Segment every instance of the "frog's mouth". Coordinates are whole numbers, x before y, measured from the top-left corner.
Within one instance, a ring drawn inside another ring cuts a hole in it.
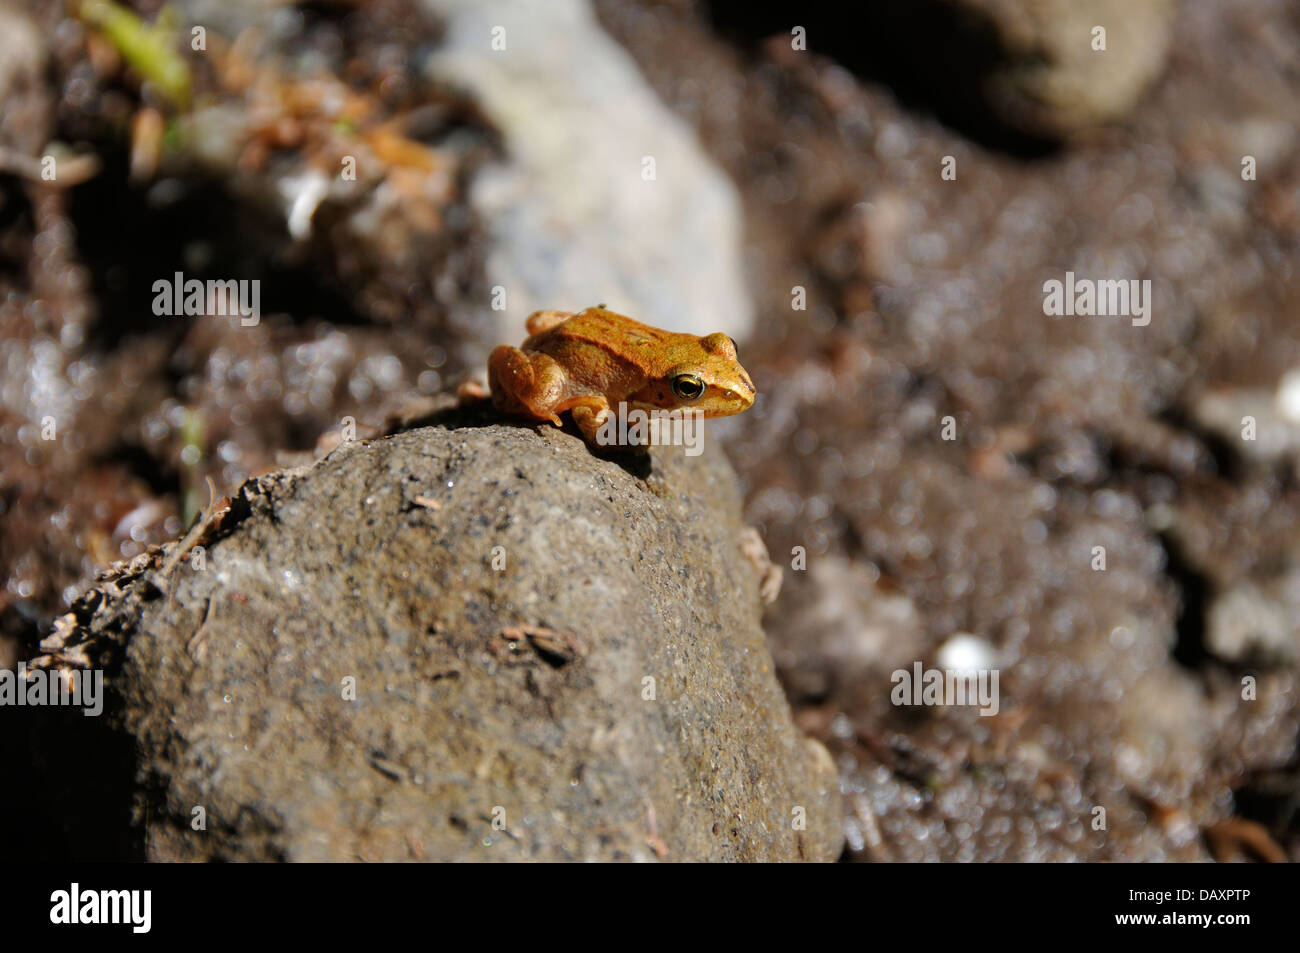
[[[749,408],[753,403],[756,396],[756,389],[747,373],[742,371],[739,376],[738,386],[734,388],[719,389],[724,405],[721,409],[707,411],[706,416],[723,416],[741,412]]]

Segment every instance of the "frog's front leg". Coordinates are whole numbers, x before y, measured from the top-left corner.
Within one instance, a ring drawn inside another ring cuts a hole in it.
[[[607,399],[599,396],[589,396],[577,399],[571,409],[572,418],[583,434],[589,446],[605,446],[598,438],[598,433],[613,412]]]
[[[566,392],[567,376],[562,367],[549,355],[542,353],[527,354],[517,348],[501,345],[493,351],[488,361],[490,391],[496,408],[504,413],[528,415],[538,419],[548,420],[557,426],[562,426],[558,414]]]

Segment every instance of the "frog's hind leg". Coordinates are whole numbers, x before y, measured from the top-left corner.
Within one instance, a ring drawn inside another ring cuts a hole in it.
[[[546,353],[527,354],[517,348],[501,345],[493,351],[488,361],[489,385],[494,405],[499,410],[505,413],[530,416],[536,419],[548,420],[557,426],[561,426],[557,407],[563,398],[566,376],[557,362]]]
[[[526,329],[529,335],[536,335],[552,329],[572,317],[574,313],[555,310],[540,310],[531,314],[526,320]]]

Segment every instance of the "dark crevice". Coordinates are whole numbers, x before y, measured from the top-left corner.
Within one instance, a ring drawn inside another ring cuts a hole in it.
[[[99,303],[99,319],[90,334],[90,347],[111,352],[126,335],[160,332],[173,324],[177,344],[196,316],[154,315],[155,280],[172,280],[178,271],[187,280],[260,280],[260,315],[285,314],[297,323],[318,319],[342,326],[358,326],[370,323],[353,307],[345,291],[331,284],[309,254],[289,255],[290,246],[281,221],[270,222],[218,182],[168,181],[144,189],[128,184],[128,157],[121,142],[106,141],[95,144],[104,166],[99,175],[73,192],[69,212],[77,233],[80,259],[89,265],[94,297]],[[168,194],[167,202],[159,202],[158,194]],[[255,242],[249,236],[267,236]]]
[[[140,445],[122,444],[91,460],[91,466],[120,465],[133,477],[147,484],[153,496],[163,498],[170,496],[179,497],[183,492],[178,471],[165,465]]]
[[[1205,645],[1206,615],[1208,606],[1209,586],[1207,578],[1188,563],[1182,556],[1176,543],[1166,534],[1159,537],[1166,557],[1166,573],[1179,589],[1180,599],[1179,613],[1175,623],[1176,641],[1172,654],[1175,660],[1186,669],[1199,670],[1213,659]]]
[[[0,174],[0,280],[26,292],[30,292],[29,271],[27,260],[31,253],[31,238],[34,233],[35,225],[31,203],[22,179],[12,174]]]
[[[991,21],[972,10],[941,0],[888,0],[859,6],[855,23],[842,4],[794,7],[776,0],[714,0],[708,5],[712,23],[719,32],[748,47],[780,34],[788,37],[794,25],[805,27],[809,51],[828,56],[865,81],[887,85],[906,109],[931,115],[967,139],[997,151],[1027,159],[1045,158],[1059,152],[1059,142],[1011,127],[989,105],[983,93],[989,76],[1007,57]]]
[[[29,862],[140,861],[144,859],[143,831],[132,824],[133,786],[136,764],[134,741],[114,726],[114,718],[109,712],[110,696],[101,715],[91,718],[76,708],[13,708],[5,714],[5,730],[0,733],[0,757],[6,765],[22,765],[14,783],[0,785],[0,812],[12,821],[7,837],[0,839],[0,859]],[[105,677],[104,694],[111,692]]]
[[[1243,476],[1243,467],[1240,453],[1228,439],[1199,425],[1183,408],[1186,404],[1180,403],[1165,408],[1158,414],[1156,419],[1177,431],[1191,434],[1204,448],[1210,456],[1215,473],[1232,484],[1240,482]]]
[[[1290,764],[1278,769],[1263,771],[1253,774],[1245,785],[1234,791],[1235,814],[1242,818],[1254,821],[1267,828],[1285,849],[1300,841],[1300,760],[1294,758]]]

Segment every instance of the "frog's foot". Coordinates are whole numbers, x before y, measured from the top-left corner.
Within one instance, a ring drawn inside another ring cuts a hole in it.
[[[460,383],[456,390],[456,396],[459,404],[464,405],[488,399],[492,396],[489,388],[480,381],[474,378],[469,378]]]
[[[526,320],[526,328],[529,335],[540,334],[553,328],[574,316],[571,312],[552,310],[539,310],[530,315]]]
[[[582,402],[571,408],[573,420],[579,428],[588,444],[593,447],[607,448],[614,446],[613,442],[601,439],[600,430],[607,422],[612,412],[608,402],[603,398],[583,398]]]
[[[779,595],[783,579],[782,569],[771,561],[768,551],[758,530],[754,527],[746,527],[741,534],[739,542],[742,552],[750,562],[759,580],[760,597],[764,605],[769,605],[775,601]]]
[[[557,426],[561,426],[557,408],[562,398],[566,377],[563,370],[555,360],[548,355],[539,353],[527,354],[516,348],[504,345],[496,348],[489,357],[489,384],[494,406],[504,413],[527,416],[542,420],[548,420]]]

